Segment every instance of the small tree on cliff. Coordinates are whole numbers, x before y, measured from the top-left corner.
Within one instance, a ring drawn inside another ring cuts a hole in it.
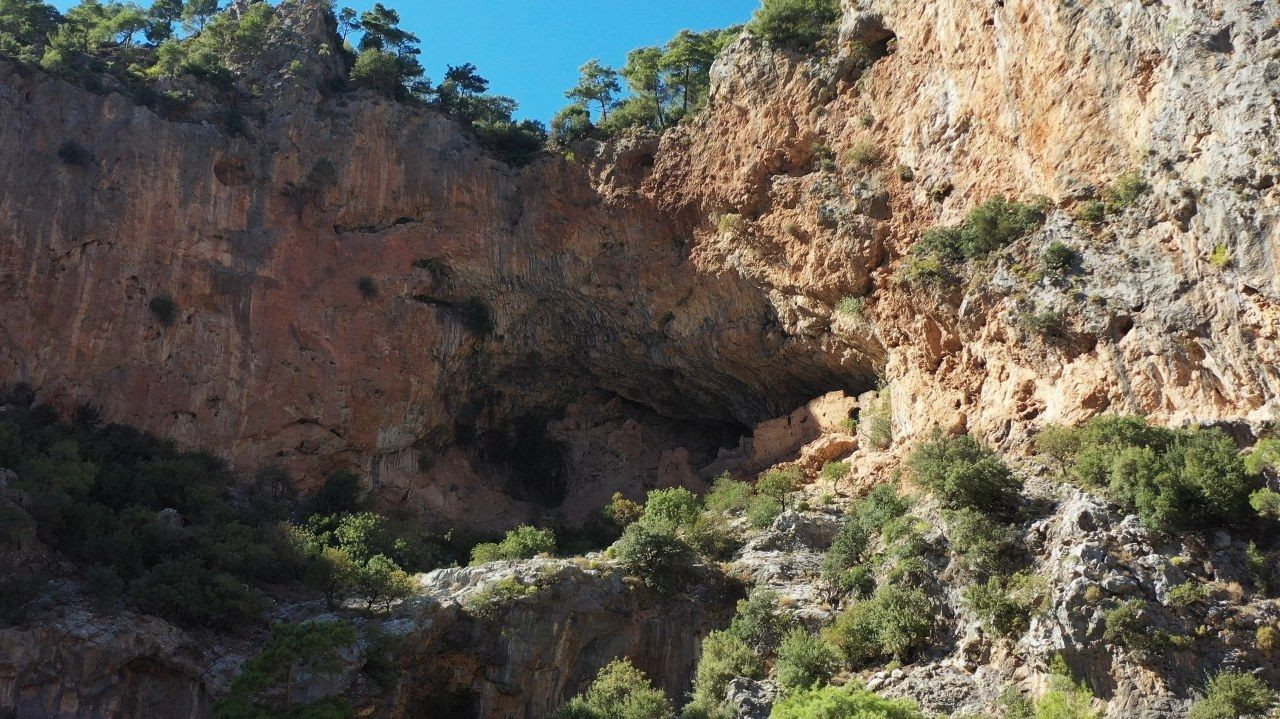
[[[230,695],[215,707],[215,716],[219,719],[246,719],[271,716],[295,716],[294,695],[294,678],[302,669],[312,673],[333,674],[342,669],[340,650],[355,643],[357,633],[346,621],[278,624],[274,627],[271,636],[258,655],[246,661],[232,683]],[[350,707],[343,700],[323,699],[308,706],[304,716],[342,717],[351,715]]]

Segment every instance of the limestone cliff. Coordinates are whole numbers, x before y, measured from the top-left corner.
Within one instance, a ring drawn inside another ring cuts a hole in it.
[[[455,520],[513,522],[535,510],[605,488],[688,483],[748,426],[829,390],[891,386],[900,437],[942,424],[1009,442],[1040,422],[1077,419],[1106,409],[1143,412],[1168,422],[1270,418],[1276,394],[1276,10],[1268,4],[1218,3],[1071,5],[1021,0],[997,5],[964,2],[874,3],[846,7],[841,47],[870,46],[877,58],[864,74],[843,53],[819,62],[768,49],[745,36],[716,61],[710,109],[660,138],[575,148],[576,162],[552,156],[515,170],[487,157],[451,121],[428,110],[324,90],[331,68],[314,49],[332,41],[317,9],[301,2],[274,38],[282,50],[255,70],[263,96],[239,137],[206,123],[167,118],[114,94],[94,95],[28,68],[4,63],[0,109],[3,320],[0,373],[67,405],[90,400],[117,418],[226,454],[244,469],[283,460],[307,487],[335,466],[360,468],[382,497]],[[902,256],[925,228],[952,221],[997,194],[1048,197],[1055,203],[1044,229],[960,287],[927,292],[902,282]],[[1093,228],[1070,219],[1078,201],[1131,167],[1154,186],[1134,207]],[[1063,281],[1026,275],[1050,240],[1062,240],[1081,251],[1081,272]],[[1064,317],[1063,337],[1047,342],[1024,330],[1018,318],[1046,310]],[[884,156],[876,168],[846,162],[845,150],[868,141]],[[164,293],[180,308],[173,327],[158,323],[146,305]],[[865,296],[863,317],[842,320],[832,307],[843,296]],[[86,148],[92,160],[77,166],[56,159],[67,141]],[[282,69],[293,56],[313,58],[304,74]],[[819,167],[814,152],[830,152],[835,166]],[[620,461],[600,461],[602,443]]]

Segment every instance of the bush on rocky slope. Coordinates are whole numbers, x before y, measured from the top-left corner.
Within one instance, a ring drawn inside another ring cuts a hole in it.
[[[646,675],[625,659],[618,659],[603,667],[586,692],[572,699],[555,713],[555,719],[674,719],[674,713],[665,695],[661,690],[654,688]]]
[[[1277,693],[1256,677],[1242,672],[1223,672],[1210,679],[1205,692],[1193,705],[1188,715],[1189,719],[1239,719],[1243,717],[1265,717],[1278,703]]]
[[[769,719],[926,719],[914,701],[903,699],[886,699],[852,684],[841,687],[827,687],[790,693],[773,708]]]
[[[1150,530],[1165,533],[1239,524],[1249,516],[1249,496],[1260,486],[1260,479],[1248,471],[1233,442],[1218,429],[1180,429],[1150,426],[1142,417],[1100,416],[1073,430],[1055,430],[1045,442],[1037,443],[1042,451],[1050,451],[1064,463],[1073,479],[1088,488],[1107,488],[1112,499],[1127,510],[1136,512]]]
[[[824,42],[834,37],[840,16],[840,3],[836,0],[765,0],[747,28],[770,44],[779,47],[811,51]]]
[[[952,509],[972,508],[989,514],[1008,515],[1018,506],[1020,483],[1001,459],[971,436],[945,437],[936,434],[931,440],[920,445],[908,458],[907,465],[914,480],[937,495],[943,506]]]
[[[913,247],[906,269],[908,279],[915,282],[937,282],[953,279],[955,267],[965,262],[980,259],[1021,239],[1039,227],[1044,220],[1048,201],[1040,197],[1029,203],[1009,201],[1002,197],[995,197],[974,208],[959,225],[928,230]]]

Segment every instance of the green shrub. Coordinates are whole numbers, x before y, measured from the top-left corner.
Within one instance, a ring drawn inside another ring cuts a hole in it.
[[[1151,657],[1169,648],[1168,634],[1153,630],[1146,603],[1140,599],[1130,599],[1107,611],[1104,616],[1105,624],[1104,641],[1114,645],[1127,647],[1146,657]]]
[[[741,533],[729,527],[725,514],[707,511],[700,514],[693,524],[684,529],[684,535],[691,546],[704,556],[722,559],[729,557],[742,543]]]
[[[785,635],[778,646],[775,670],[779,684],[785,689],[807,689],[826,684],[840,667],[840,656],[837,650],[821,636],[812,634],[804,628],[797,627]]]
[[[843,296],[836,304],[834,309],[837,315],[843,318],[850,319],[862,317],[866,311],[866,303],[864,299],[860,297],[850,296]]]
[[[789,494],[799,489],[803,481],[803,475],[800,469],[793,467],[780,470],[776,469],[767,471],[759,477],[755,486],[755,495],[771,498],[783,504]]]
[[[923,245],[923,252],[935,255],[948,262],[961,262],[981,258],[1020,239],[1039,227],[1044,218],[1043,204],[1011,202],[1002,197],[995,197],[973,209],[959,226],[928,231],[919,245]]]
[[[882,586],[871,599],[855,602],[840,614],[824,635],[841,653],[853,669],[862,668],[880,659],[891,658],[905,660],[926,646],[934,625],[934,610],[927,596],[920,589]]]
[[[725,213],[718,218],[717,225],[718,231],[722,234],[734,235],[742,231],[745,225],[745,221],[742,215],[734,213]]]
[[[672,526],[642,520],[628,526],[619,540],[612,546],[612,551],[622,564],[626,572],[639,580],[646,587],[661,596],[670,596],[679,591],[689,578],[696,556],[693,550]]]
[[[783,510],[782,502],[769,496],[757,496],[752,499],[747,512],[748,525],[755,529],[763,529],[769,527],[781,514]]]
[[[390,97],[398,97],[403,91],[403,85],[405,68],[399,56],[392,52],[376,48],[370,48],[361,52],[357,57],[350,74],[350,80],[353,86],[371,89]]]
[[[822,578],[843,593],[848,593],[857,596],[869,596],[874,587],[874,578],[869,568],[863,565],[871,536],[905,514],[909,508],[909,503],[901,496],[893,485],[883,484],[876,487],[855,505],[824,557],[822,567]]]
[[[688,489],[681,487],[674,488],[653,490],[648,493],[644,507],[643,520],[647,522],[665,523],[675,527],[691,526],[699,516],[700,508],[697,497]]]
[[[1210,263],[1219,269],[1223,269],[1229,266],[1233,260],[1229,249],[1227,245],[1222,243],[1217,243],[1213,248],[1209,258]]]
[[[873,140],[861,140],[853,145],[846,154],[846,160],[851,164],[863,169],[871,168],[881,163],[884,158],[884,153]]]
[[[790,692],[773,707],[769,719],[926,719],[926,715],[921,712],[915,702],[907,699],[885,699],[869,691],[851,684],[840,687],[828,687]]]
[[[708,511],[727,513],[745,511],[750,503],[752,488],[749,483],[733,480],[728,472],[723,472],[714,482],[711,489],[704,497],[704,505]]]
[[[1103,197],[1108,211],[1114,212],[1131,205],[1142,195],[1150,190],[1151,186],[1141,174],[1136,170],[1131,169],[1124,172],[1104,191]]]
[[[1280,466],[1280,439],[1268,438],[1258,442],[1244,458],[1246,472],[1255,475],[1273,471]]]
[[[774,651],[783,636],[792,623],[792,619],[781,611],[777,593],[769,589],[757,587],[752,590],[746,599],[739,600],[736,606],[736,613],[728,631],[745,643],[760,655],[767,655]]]
[[[838,0],[763,0],[761,8],[757,10],[748,28],[771,45],[806,50],[812,50],[822,43],[833,38],[837,30],[841,11]]]
[[[1106,210],[1106,204],[1098,200],[1089,200],[1081,205],[1076,217],[1083,222],[1094,224],[1102,222],[1105,218]]]
[[[368,276],[362,276],[358,278],[357,287],[362,296],[366,299],[371,299],[377,297],[378,293],[377,285],[374,279]]]
[[[463,603],[464,608],[473,615],[483,620],[493,622],[501,619],[515,602],[524,597],[536,595],[540,589],[535,584],[526,584],[514,577],[503,577],[497,581],[487,585],[469,595]]]
[[[1062,312],[1051,310],[1021,312],[1017,318],[1018,324],[1032,334],[1047,338],[1062,337],[1066,332],[1066,322]]]
[[[619,529],[623,529],[641,517],[644,512],[644,506],[625,497],[619,492],[614,492],[610,502],[603,510],[604,516]]]
[[[664,693],[653,686],[647,676],[625,659],[616,659],[601,670],[586,692],[574,698],[554,714],[555,719],[674,719],[674,713]]]
[[[994,514],[1010,512],[1018,506],[1020,483],[999,457],[981,445],[972,436],[944,437],[935,433],[934,438],[918,447],[908,458],[908,466],[912,476],[917,482],[937,495],[945,507],[953,509],[971,508]]]
[[[471,565],[474,566],[494,561],[528,559],[543,555],[555,554],[556,548],[556,539],[554,530],[547,528],[540,529],[524,525],[509,531],[501,542],[478,544],[472,549]]]
[[[1064,243],[1054,240],[1047,248],[1042,256],[1042,266],[1046,272],[1060,274],[1068,270],[1077,260],[1079,256],[1076,251]]]
[[[966,587],[962,594],[966,606],[977,615],[983,626],[993,630],[998,636],[1011,637],[1021,635],[1027,631],[1032,615],[1044,609],[1046,596],[1045,580],[1037,576],[1018,573],[1006,578],[1000,576],[992,577],[984,584],[976,584]]]
[[[252,622],[260,616],[263,606],[261,595],[241,580],[229,573],[208,569],[202,560],[186,560],[172,559],[158,564],[131,586],[130,595],[143,611],[189,626],[225,627],[241,625]]]
[[[765,671],[764,662],[756,651],[731,630],[711,632],[704,640],[700,658],[695,671],[690,704],[685,711],[686,716],[714,716],[720,713],[728,685],[734,678],[741,677],[756,679],[763,678]]]
[[[846,462],[842,461],[825,463],[819,473],[819,478],[824,481],[829,483],[833,486],[837,485],[839,481],[847,477],[851,470],[850,465]]]
[[[1260,517],[1275,520],[1280,518],[1280,494],[1268,488],[1263,488],[1250,493],[1249,504]]]
[[[150,300],[148,306],[151,312],[162,325],[167,326],[172,325],[177,315],[179,309],[175,300],[169,294],[160,294]]]
[[[886,449],[892,444],[893,438],[892,403],[892,394],[885,388],[877,396],[871,404],[859,412],[858,427],[861,437],[871,448],[882,450]]]
[[[1004,572],[1014,564],[1019,554],[1020,534],[1017,527],[994,521],[987,515],[975,509],[966,508],[947,512],[947,536],[952,549],[964,567],[973,574],[983,576]]]
[[[1209,680],[1204,695],[1194,701],[1187,719],[1240,719],[1244,717],[1265,717],[1277,704],[1277,693],[1255,676],[1246,673],[1229,671],[1218,674]]]
[[[1250,493],[1259,485],[1258,478],[1249,473],[1229,437],[1217,429],[1174,429],[1150,426],[1140,417],[1099,416],[1082,425],[1066,443],[1076,446],[1071,469],[1074,478],[1087,487],[1108,487],[1113,499],[1128,510],[1137,512],[1145,525],[1153,531],[1163,533],[1182,531],[1199,527],[1232,525],[1247,515]]]
[[[1075,683],[1069,677],[1055,676],[1048,691],[1035,702],[1034,719],[1099,719],[1102,713],[1093,709],[1094,697],[1084,685]]]
[[[1188,581],[1173,587],[1168,594],[1168,604],[1175,607],[1183,608],[1204,603],[1210,596],[1209,586],[1198,581]]]

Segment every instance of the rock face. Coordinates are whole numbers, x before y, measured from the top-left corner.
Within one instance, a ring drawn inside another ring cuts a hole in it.
[[[549,716],[564,702],[587,687],[598,671],[616,657],[626,656],[672,698],[686,697],[706,632],[725,626],[733,612],[734,594],[727,583],[712,581],[668,604],[629,587],[617,567],[606,561],[535,560],[514,565],[505,561],[479,567],[436,571],[423,578],[422,612],[415,620],[420,628],[405,636],[399,689],[395,701],[395,716],[431,718],[441,702],[452,700],[459,704],[458,715],[511,719]],[[516,579],[536,588],[530,596],[519,598],[490,617],[478,618],[466,609],[475,594],[503,579]]]
[[[745,35],[715,63],[710,110],[661,138],[576,147],[576,163],[548,157],[518,171],[489,158],[444,116],[358,94],[330,95],[329,30],[315,4],[290,3],[262,67],[246,68],[263,88],[264,100],[246,111],[243,136],[165,117],[116,95],[93,95],[28,68],[0,65],[0,168],[7,184],[0,198],[1,377],[35,385],[47,401],[99,404],[108,416],[224,453],[244,469],[283,461],[306,487],[337,467],[359,468],[382,498],[460,523],[510,524],[550,506],[576,507],[605,490],[692,482],[750,424],[775,417],[824,392],[889,384],[902,437],[939,424],[1011,443],[1039,422],[1073,420],[1104,410],[1141,411],[1168,421],[1262,419],[1275,410],[1276,362],[1276,8],[1268,4],[1194,2],[1087,7],[1033,0],[998,5],[920,0],[846,7],[841,52],[821,63],[770,50]],[[996,194],[1049,196],[1057,204],[1044,229],[958,288],[925,290],[902,283],[901,258],[924,228],[951,221]],[[1131,167],[1154,185],[1135,205],[1094,228],[1070,220],[1075,202]],[[1065,241],[1081,253],[1080,272],[1064,279],[1028,275],[1051,240]],[[612,471],[595,435],[564,428],[583,412],[624,428]],[[1063,316],[1063,338],[1046,340],[1028,333],[1019,318],[1046,310]],[[865,141],[884,155],[878,167],[860,168],[844,156]],[[857,40],[880,57],[860,78],[847,53]],[[174,324],[165,327],[147,308],[161,294],[178,305]],[[837,316],[832,306],[844,296],[866,296],[860,318]],[[87,149],[92,161],[74,166],[56,158],[67,141]],[[301,73],[281,69],[292,56],[307,60]],[[823,147],[837,159],[832,167],[814,160]]]
[[[162,716],[177,719],[196,719],[210,716],[212,704],[206,682],[208,658],[193,639],[168,623],[153,617],[133,615],[99,617],[88,611],[72,611],[29,628],[0,631],[0,711],[17,718],[60,717]]]

